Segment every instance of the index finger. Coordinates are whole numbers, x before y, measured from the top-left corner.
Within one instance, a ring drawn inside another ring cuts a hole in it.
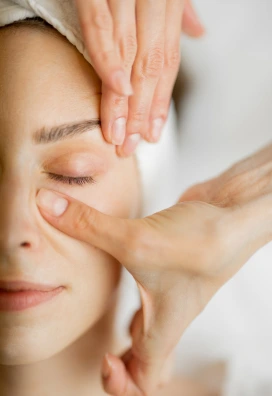
[[[97,73],[104,83],[116,93],[118,94],[127,96],[133,93],[130,79],[122,65],[122,61],[119,54],[114,40],[113,27],[113,21],[110,9],[106,0],[76,0],[80,24],[84,41],[86,46],[92,63]]]

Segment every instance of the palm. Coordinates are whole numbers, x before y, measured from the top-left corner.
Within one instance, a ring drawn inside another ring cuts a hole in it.
[[[126,248],[128,254],[123,254],[123,264],[133,276],[139,289],[142,305],[140,310],[136,312],[131,325],[132,347],[125,355],[122,374],[119,380],[127,383],[133,389],[137,389],[135,395],[143,395],[140,389],[153,389],[157,385],[167,358],[173,350],[186,328],[203,309],[218,290],[241,268],[254,252],[272,239],[271,218],[271,203],[272,181],[270,174],[272,166],[271,155],[272,145],[267,150],[259,153],[251,160],[243,161],[218,178],[194,187],[184,194],[179,204],[141,220],[134,221],[133,232],[133,243]]]

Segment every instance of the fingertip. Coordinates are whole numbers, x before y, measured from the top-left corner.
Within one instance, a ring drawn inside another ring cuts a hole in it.
[[[101,372],[101,378],[103,387],[106,393],[113,394],[111,395],[115,394],[115,390],[113,372],[113,364],[110,357],[109,353],[106,353],[103,358]]]
[[[184,11],[182,23],[182,28],[184,33],[193,38],[198,38],[205,34],[205,29],[198,16],[191,2],[192,1],[188,1]]]
[[[101,373],[102,371],[102,377],[103,381],[107,381],[110,376],[112,372],[112,363],[110,359],[110,357],[108,353],[106,353],[103,358],[102,365]]]
[[[125,140],[122,146],[118,146],[117,151],[118,155],[122,157],[128,157],[134,153],[141,139],[141,135],[139,133],[135,133],[135,134],[128,135],[125,139]]]
[[[38,207],[43,210],[43,213],[47,213],[49,216],[54,217],[58,217],[62,215],[66,210],[67,209],[69,204],[68,200],[62,197],[58,192],[42,188],[38,192],[36,198],[36,202]]]
[[[106,141],[111,144],[116,145],[122,145],[124,141],[126,133],[126,128],[128,109],[128,98],[118,95],[102,83],[102,94],[100,107],[101,119],[101,127],[103,135]]]
[[[164,119],[160,117],[156,118],[154,118],[151,123],[150,130],[150,132],[148,136],[148,141],[155,143],[157,143],[160,139],[162,132],[164,124]]]
[[[184,33],[190,37],[193,38],[200,38],[206,34],[206,29],[204,27],[200,26],[194,27],[192,27],[184,29]]]
[[[103,357],[102,370],[102,382],[104,390],[108,393],[112,395],[117,395],[122,394],[125,387],[126,376],[125,375],[125,369],[123,364],[118,357],[117,357],[108,353]]]
[[[115,119],[112,125],[112,127],[111,140],[114,145],[121,145],[124,143],[126,132],[126,125],[127,119],[124,117],[120,117],[116,119]]]

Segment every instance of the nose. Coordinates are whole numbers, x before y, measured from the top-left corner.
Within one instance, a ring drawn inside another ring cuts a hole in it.
[[[11,188],[11,186],[0,186],[0,253],[9,253],[18,250],[36,250],[39,248],[41,236],[40,232],[35,220],[36,220],[34,211],[35,207],[34,202],[31,206],[31,198],[27,190],[18,186]]]

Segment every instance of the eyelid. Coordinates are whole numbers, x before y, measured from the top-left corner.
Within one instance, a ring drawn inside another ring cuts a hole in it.
[[[88,151],[72,152],[67,153],[67,151],[62,155],[60,154],[48,157],[47,153],[47,159],[42,166],[45,171],[49,173],[61,174],[64,172],[72,177],[76,177],[81,174],[92,175],[96,175],[104,173],[109,170],[109,163],[108,158],[104,158]]]
[[[52,173],[48,172],[47,174],[49,177],[50,178],[58,182],[59,182],[70,185],[77,185],[81,186],[87,184],[92,184],[96,183],[96,180],[93,179],[93,177],[89,176],[74,177],[70,176],[66,176]]]

